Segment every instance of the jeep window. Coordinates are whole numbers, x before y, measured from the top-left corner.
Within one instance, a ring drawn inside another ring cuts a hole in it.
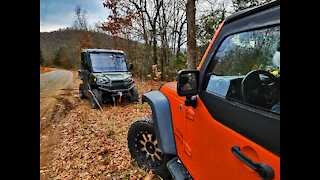
[[[94,72],[126,72],[127,70],[126,62],[125,57],[123,54],[105,53],[90,53],[91,62],[92,64],[92,68]]]
[[[238,101],[275,112],[280,113],[280,26],[235,34],[228,37],[222,43],[209,67],[208,73],[209,79],[206,91],[221,97]]]

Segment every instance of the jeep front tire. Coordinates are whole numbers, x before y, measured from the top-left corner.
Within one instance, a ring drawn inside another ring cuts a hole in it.
[[[158,143],[156,138],[152,120],[151,116],[147,116],[136,121],[130,126],[128,134],[128,147],[131,155],[136,161],[139,167],[146,170],[152,170],[154,174],[161,176],[162,178],[166,178],[170,176],[170,173],[166,166],[167,162],[171,159],[171,156],[163,153],[158,147]]]

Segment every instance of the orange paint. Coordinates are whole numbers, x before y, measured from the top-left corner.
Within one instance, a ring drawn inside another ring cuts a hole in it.
[[[122,92],[120,92],[119,100],[119,104],[120,102],[121,104]]]
[[[241,148],[241,152],[256,162],[262,162],[268,164],[273,168],[275,175],[274,180],[280,180],[280,157],[279,157],[253,142],[217,121],[213,118],[199,97],[197,97],[198,103],[196,108],[184,106],[185,97],[178,96],[176,89],[177,82],[171,82],[163,85],[160,91],[169,99],[171,108],[172,119],[177,151],[179,157],[194,179],[230,179],[247,180],[260,179],[257,172],[252,170],[235,156],[231,151],[232,146],[238,146]]]
[[[232,153],[231,149],[235,146],[239,146],[242,153],[253,161],[267,164],[273,168],[275,176],[274,176],[273,180],[280,180],[280,157],[272,153],[261,146],[250,140],[226,126],[215,120],[201,100],[197,95],[197,107],[185,106],[185,97],[180,97],[177,92],[177,82],[171,82],[163,85],[160,91],[167,97],[170,102],[172,119],[177,152],[178,156],[194,179],[226,179],[231,180],[235,179],[240,180],[253,180],[260,179],[258,173],[251,169]],[[215,34],[200,63],[197,69],[199,72],[206,58],[225,22],[222,22]]]

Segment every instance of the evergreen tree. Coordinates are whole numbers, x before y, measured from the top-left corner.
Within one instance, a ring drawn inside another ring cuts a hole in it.
[[[52,62],[54,64],[52,65],[61,66],[61,55],[62,47],[61,47],[56,51],[55,56]]]

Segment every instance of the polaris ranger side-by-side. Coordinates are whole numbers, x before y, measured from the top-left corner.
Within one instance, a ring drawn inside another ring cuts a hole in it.
[[[147,103],[151,106],[152,114],[133,123],[128,132],[128,145],[131,155],[140,167],[149,170],[165,179],[171,176],[175,179],[181,180],[190,179],[235,180],[280,179],[280,0],[258,7],[244,10],[228,17],[220,26],[213,38],[197,69],[193,70],[183,70],[179,72],[177,82],[163,83],[158,90],[143,94],[142,101]]]
[[[79,95],[81,99],[88,97],[90,98],[92,108],[96,109],[97,108],[101,107],[101,104],[111,102],[117,104],[123,98],[127,98],[129,101],[134,102],[139,101],[139,96],[137,90],[133,84],[134,82],[131,73],[127,71],[130,70],[134,67],[131,63],[128,69],[125,56],[123,51],[116,50],[96,49],[86,49],[81,52],[81,62],[82,68],[79,72],[79,78],[84,82],[79,85]]]

